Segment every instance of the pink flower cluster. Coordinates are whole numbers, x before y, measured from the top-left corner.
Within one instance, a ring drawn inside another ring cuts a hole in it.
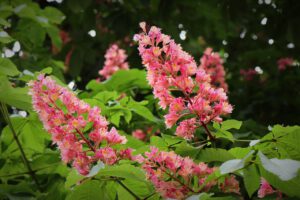
[[[177,135],[186,139],[193,138],[195,129],[200,125],[204,126],[211,121],[222,121],[220,115],[224,115],[232,112],[232,107],[228,102],[227,96],[223,88],[216,88],[211,85],[211,78],[202,67],[197,67],[196,63],[193,58],[186,52],[182,50],[181,46],[175,43],[169,36],[162,34],[160,29],[154,26],[150,28],[149,32],[146,31],[146,25],[143,21],[140,25],[143,32],[134,36],[134,40],[138,41],[139,45],[138,49],[143,62],[147,69],[147,78],[149,83],[153,88],[154,96],[159,99],[160,106],[164,109],[169,108],[169,112],[165,117],[167,129],[178,123],[180,118],[189,114],[193,114],[196,118],[186,119],[180,122],[176,132]],[[177,91],[183,94],[179,97],[175,97],[172,93]]]
[[[99,74],[105,78],[106,79],[108,78],[117,71],[121,69],[127,70],[129,67],[128,63],[126,62],[127,56],[125,50],[119,48],[117,44],[113,44],[106,52],[105,57],[105,61],[103,69],[99,71]]]
[[[250,68],[248,69],[242,69],[241,68],[240,73],[246,81],[250,81],[253,80],[254,77],[258,74],[256,70],[255,72],[255,69]]]
[[[280,71],[284,71],[288,66],[292,66],[294,63],[294,59],[292,58],[287,57],[285,58],[280,58],[277,62],[278,68]]]
[[[280,191],[276,190],[274,190],[270,184],[263,178],[261,178],[261,185],[258,191],[258,196],[259,198],[263,198],[268,195],[272,194],[277,193],[278,198],[276,199],[281,199],[282,195]]]
[[[218,53],[213,52],[212,48],[208,48],[204,51],[204,55],[201,57],[200,62],[201,63],[199,67],[199,68],[203,68],[210,76],[211,80],[211,84],[218,88],[219,87],[223,88],[226,93],[228,90],[228,86],[225,80],[225,72],[222,59]]]
[[[173,152],[167,152],[159,151],[156,147],[151,147],[151,151],[145,153],[146,157],[144,163],[142,167],[145,170],[147,178],[153,183],[157,191],[165,198],[183,199],[191,193],[198,193],[204,191],[208,191],[214,186],[218,184],[217,180],[208,181],[206,184],[205,182],[208,176],[214,172],[217,168],[209,168],[206,164],[202,162],[198,164],[194,163],[193,160],[187,157],[184,158],[178,155]],[[226,181],[218,186],[224,192],[235,193],[239,194],[239,186],[237,181],[234,176],[230,176],[224,180]],[[198,177],[198,187],[205,186],[200,190],[196,191],[192,188],[195,186],[193,181],[195,176]]]
[[[132,136],[137,139],[142,141],[146,141],[150,139],[149,138],[153,135],[155,135],[159,134],[160,131],[158,130],[154,133],[153,134],[153,129],[152,127],[148,127],[145,131],[141,129],[137,129],[132,132]]]
[[[108,129],[108,122],[101,114],[100,108],[96,107],[91,108],[87,103],[77,98],[75,94],[67,89],[59,85],[52,79],[41,74],[36,81],[32,81],[28,84],[30,87],[30,94],[32,97],[33,106],[44,126],[44,127],[52,136],[53,143],[56,143],[61,152],[62,160],[66,163],[71,163],[77,169],[79,173],[85,175],[89,173],[90,167],[92,164],[100,160],[109,165],[116,163],[119,160],[125,158],[140,161],[140,157],[131,156],[131,150],[127,150],[118,151],[112,148],[113,145],[120,144],[125,144],[127,141],[126,137],[119,135],[115,128]],[[100,147],[101,143],[106,145],[101,145],[103,147]]]

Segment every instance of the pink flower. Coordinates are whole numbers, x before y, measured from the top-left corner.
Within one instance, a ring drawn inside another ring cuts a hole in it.
[[[108,132],[108,123],[104,117],[100,115],[100,109],[97,107],[92,108],[85,102],[77,98],[75,94],[67,89],[59,85],[52,79],[41,74],[36,81],[32,81],[28,84],[30,88],[30,96],[31,94],[34,109],[38,114],[45,128],[52,136],[53,143],[56,143],[61,152],[61,158],[66,163],[72,163],[79,173],[84,175],[88,174],[90,166],[95,163],[99,157],[95,155],[99,148],[102,140],[106,140],[108,145],[123,144],[127,141],[125,137],[118,134],[116,129],[114,127]],[[101,158],[110,164],[115,162],[112,155],[102,151]],[[88,148],[91,152],[88,157],[85,151],[82,150]]]
[[[203,163],[197,164],[193,162],[193,160],[187,157],[184,158],[178,155],[174,152],[168,152],[160,151],[155,147],[150,147],[150,152],[145,153],[146,158],[144,160],[142,167],[146,174],[147,179],[151,181],[155,187],[158,192],[165,198],[169,198],[184,199],[189,195],[192,190],[194,177],[197,176],[201,186],[205,180],[209,175],[215,171],[215,169],[209,167]],[[208,190],[212,187],[218,183],[214,180],[213,180],[206,184],[204,188]]]
[[[200,60],[201,64],[199,67],[199,68],[203,68],[210,76],[211,80],[211,84],[215,86],[216,87],[220,87],[224,89],[224,91],[227,91],[228,90],[228,86],[225,80],[225,69],[224,71],[223,61],[219,54],[212,51],[212,48],[207,48],[204,52],[204,54]]]
[[[278,69],[282,71],[286,69],[288,66],[292,66],[294,63],[294,59],[292,58],[287,57],[285,58],[281,58],[277,61]]]
[[[99,74],[105,78],[106,79],[107,79],[113,74],[117,71],[121,69],[128,70],[129,68],[129,66],[127,62],[124,61],[127,59],[127,55],[125,51],[125,50],[119,48],[117,44],[113,44],[106,52],[105,57],[106,60],[105,61],[103,69],[99,71]]]
[[[196,129],[196,120],[195,118],[191,118],[191,119],[184,120],[181,122],[180,123],[176,130],[176,135],[185,139],[188,140],[192,139],[194,137],[194,133]]]
[[[166,115],[165,116],[165,123],[167,128],[171,128],[177,121],[180,117],[180,115],[174,112],[172,112]]]
[[[270,184],[263,178],[261,178],[261,185],[258,191],[258,196],[259,198],[263,198],[268,195],[275,193],[277,193],[278,198],[276,199],[281,199],[282,195],[280,191],[276,190],[274,190]]]
[[[133,151],[134,150],[130,148],[126,148],[128,149],[120,150],[119,154],[121,159],[127,159],[138,162],[139,163],[143,163],[144,161],[144,157],[140,154],[136,155],[132,155]]]
[[[96,157],[106,164],[108,165],[112,165],[116,163],[118,159],[116,152],[113,148],[109,147],[104,147],[106,148],[100,148],[96,153]]]
[[[136,129],[136,130],[132,132],[132,136],[137,139],[142,140],[144,140],[146,137],[147,136],[146,133],[142,132],[144,131],[140,129]]]
[[[212,49],[207,49],[201,61],[199,68],[191,55],[182,50],[181,46],[175,43],[169,36],[162,34],[160,29],[153,25],[147,33],[144,21],[141,25],[143,32],[134,37],[139,44],[138,49],[143,63],[147,70],[147,78],[149,83],[153,88],[153,93],[155,98],[159,99],[159,105],[164,109],[169,108],[168,114],[165,115],[165,123],[167,128],[171,128],[183,115],[193,114],[195,117],[196,127],[205,125],[212,121],[220,122],[222,118],[219,116],[231,113],[232,107],[228,102],[227,96],[224,90],[227,90],[227,85],[225,82],[225,73],[222,60],[217,53],[212,53]],[[185,129],[184,123],[178,130],[178,134],[190,139],[194,132],[194,126],[191,126],[193,129],[186,134],[182,133]],[[173,91],[183,94],[179,97],[173,96]]]
[[[116,129],[113,127],[110,131],[106,133],[105,138],[107,140],[108,144],[125,144],[127,141],[126,137],[124,136],[119,135]]]
[[[233,193],[240,194],[239,182],[236,180],[234,175],[230,175],[230,176],[225,178],[224,182],[219,185],[219,188],[225,193]]]
[[[152,135],[156,135],[159,134],[160,130],[155,130],[157,131],[153,132],[153,127],[148,127],[143,130],[141,129],[137,129],[132,132],[132,135],[133,137],[142,141],[146,141],[149,140]]]
[[[74,159],[73,164],[73,166],[77,169],[79,173],[83,175],[87,175],[89,173],[90,167],[89,168],[90,159],[85,153],[81,153]]]

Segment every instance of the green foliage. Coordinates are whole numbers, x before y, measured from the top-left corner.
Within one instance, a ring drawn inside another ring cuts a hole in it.
[[[129,90],[137,88],[141,90],[148,89],[149,89],[149,86],[146,80],[146,75],[145,71],[140,70],[136,69],[133,69],[129,70],[120,70],[115,73],[111,78],[105,81],[100,83],[95,80],[90,81],[87,85],[86,88],[95,92],[103,91],[104,90],[111,91],[126,92]]]
[[[84,200],[101,199],[108,199],[104,196],[106,196],[105,192],[103,190],[101,182],[100,182],[96,180],[90,180],[88,181],[83,183],[77,187],[76,187],[74,191],[68,195],[67,199],[70,200]]]
[[[0,76],[0,101],[8,104],[17,108],[27,110],[32,110],[32,107],[30,98],[28,94],[28,89],[27,87],[21,88],[20,87],[14,88],[11,85],[11,84],[5,76]]]
[[[255,191],[257,191],[260,185],[260,176],[257,169],[255,165],[251,165],[249,166],[243,170],[244,176],[243,175],[245,187],[249,196],[251,197]]]
[[[276,59],[287,56],[297,58],[300,49],[296,44],[294,49],[286,49],[287,42],[299,43],[299,28],[296,24],[299,19],[299,2],[278,1],[261,5],[256,2],[182,1],[108,1],[104,3],[97,1],[65,1],[61,4],[26,0],[5,0],[0,2],[0,47],[3,51],[0,60],[0,102],[9,108],[9,116],[3,115],[0,119],[0,199],[139,199],[157,200],[161,198],[145,175],[139,163],[124,160],[113,166],[106,166],[101,162],[94,166],[87,176],[83,176],[69,166],[61,162],[59,151],[51,143],[50,135],[46,132],[36,114],[32,112],[32,104],[26,84],[41,72],[49,75],[66,88],[68,81],[75,81],[79,89],[73,89],[79,97],[91,105],[101,107],[101,114],[127,138],[129,142],[121,147],[134,149],[133,154],[145,154],[152,145],[163,151],[173,151],[182,156],[188,156],[196,162],[204,162],[219,169],[209,176],[205,183],[211,180],[222,182],[227,174],[234,174],[240,182],[241,196],[255,200],[262,176],[275,188],[290,198],[299,198],[300,169],[300,126],[268,125],[270,124],[292,124],[299,123],[299,89],[291,86],[299,81],[299,70],[296,66],[280,73],[276,66]],[[229,119],[207,126],[215,137],[215,141],[208,141],[202,127],[197,128],[196,138],[188,141],[174,135],[175,128],[166,130],[163,117],[165,113],[157,104],[146,78],[146,73],[135,49],[130,42],[133,34],[137,32],[138,22],[143,21],[160,26],[198,60],[203,49],[210,45],[224,57],[229,87],[230,102],[234,103],[234,111],[231,117],[239,120]],[[97,72],[103,64],[104,52],[110,44],[116,42],[126,50],[131,70],[121,70],[105,81],[95,81],[99,76]],[[216,200],[238,199],[231,194],[220,194],[217,190],[212,193],[193,194],[187,199]],[[239,74],[240,69],[261,66],[263,73],[247,83]],[[37,183],[24,163],[24,159],[12,133],[15,132],[36,178]],[[146,139],[141,141],[130,135],[134,130],[140,129],[146,132],[150,128]],[[263,28],[259,23],[262,17],[268,17],[268,23]],[[187,40],[180,40],[179,33],[187,30]],[[276,45],[267,45],[267,38],[273,38]],[[13,51],[16,42],[20,42],[20,51]],[[96,30],[96,37],[92,37],[87,33],[91,30]],[[7,56],[4,50],[12,50],[13,56]],[[205,187],[197,183],[194,188]],[[241,32],[245,32],[245,38],[241,37]],[[70,36],[62,36],[64,32]],[[11,128],[6,122],[11,122]]]
[[[19,75],[20,72],[19,72],[17,68],[14,64],[13,62],[8,59],[4,58],[0,58],[0,73],[1,75],[14,76]]]

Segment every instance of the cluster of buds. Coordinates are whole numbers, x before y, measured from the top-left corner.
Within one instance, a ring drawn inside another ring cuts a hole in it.
[[[182,157],[178,155],[173,152],[167,152],[159,151],[156,147],[151,147],[151,151],[145,153],[146,157],[142,167],[146,173],[147,178],[153,183],[156,189],[162,196],[166,198],[183,199],[189,195],[189,194],[209,191],[213,186],[219,185],[220,190],[225,193],[234,193],[239,194],[239,186],[238,182],[233,175],[226,177],[224,182],[218,184],[217,180],[206,181],[207,177],[217,169],[208,167],[205,163],[201,162],[197,164],[193,162],[193,160],[187,157]],[[196,179],[198,183],[194,183]]]
[[[106,79],[107,79],[117,71],[121,69],[128,70],[129,68],[129,66],[127,62],[126,63],[127,55],[124,49],[119,48],[117,44],[113,44],[106,52],[105,57],[105,61],[103,69],[100,70],[99,73],[102,76]]]
[[[281,58],[277,61],[278,69],[278,70],[283,71],[289,66],[290,66],[294,65],[294,61],[295,62],[293,58],[285,57],[287,58]]]
[[[146,29],[146,25],[143,21],[140,25],[143,32],[134,36],[134,40],[139,43],[138,49],[143,63],[147,69],[147,78],[149,83],[153,88],[154,96],[159,99],[160,106],[164,109],[169,108],[169,113],[165,116],[167,129],[176,124],[183,117],[192,114],[195,118],[181,120],[176,132],[177,135],[186,139],[190,139],[194,137],[194,132],[197,127],[203,125],[206,129],[206,124],[212,121],[222,122],[220,115],[225,115],[232,112],[232,107],[228,102],[227,96],[223,88],[217,88],[211,85],[211,76],[200,65],[198,68],[192,56],[182,50],[181,46],[175,43],[169,36],[162,34],[159,28],[152,26],[148,32]],[[181,97],[177,97],[174,93],[181,93]],[[212,136],[208,132],[208,136],[212,139]]]
[[[57,145],[61,152],[62,160],[66,163],[71,163],[77,169],[79,173],[84,175],[88,174],[92,164],[100,160],[106,164],[111,165],[124,158],[141,161],[140,157],[131,155],[132,150],[127,150],[117,151],[111,147],[117,144],[125,144],[127,141],[126,137],[119,135],[116,129],[112,127],[109,131],[107,120],[102,116],[99,108],[95,107],[91,108],[87,103],[77,98],[75,94],[67,89],[59,85],[52,79],[41,74],[39,75],[37,80],[29,82],[30,90],[30,94],[32,97],[33,106],[43,124],[45,129],[51,134],[53,143]]]
[[[219,87],[223,88],[226,93],[228,90],[228,86],[225,80],[225,72],[223,64],[223,60],[218,53],[214,52],[213,52],[212,48],[207,48],[204,52],[204,53],[200,60],[200,64],[199,68],[203,68],[210,76],[211,80],[211,84],[218,88]]]

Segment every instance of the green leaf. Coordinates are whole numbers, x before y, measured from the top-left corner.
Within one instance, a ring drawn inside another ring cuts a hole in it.
[[[149,182],[143,182],[137,181],[133,179],[127,179],[123,181],[122,181],[132,192],[143,199],[145,198],[154,192],[154,188],[152,186]]]
[[[152,136],[150,139],[150,145],[154,146],[160,149],[161,150],[168,150],[168,144],[160,137],[156,136]]]
[[[40,24],[33,20],[29,19],[20,19],[17,26],[17,30],[16,37],[21,43],[23,45],[27,48],[30,49],[37,47],[41,47],[46,37],[46,31]]]
[[[162,134],[161,135],[164,140],[168,145],[169,146],[181,143],[182,142],[186,140],[183,139],[172,135]]]
[[[296,177],[300,168],[300,161],[293,160],[289,159],[283,159],[281,160],[276,158],[270,159],[267,158],[263,153],[259,151],[258,154],[260,158],[262,165],[266,170],[278,176],[281,180],[286,181],[290,180]]]
[[[66,18],[63,13],[59,10],[53,7],[48,6],[43,10],[42,14],[52,23],[59,24]]]
[[[215,134],[216,137],[219,138],[225,138],[231,140],[235,139],[234,138],[231,132],[227,131],[230,129],[239,129],[241,126],[242,122],[235,120],[227,120],[221,123],[223,124],[219,125],[219,124],[215,122],[213,125],[213,127],[218,131]]]
[[[245,162],[254,152],[253,150],[251,151],[242,159],[237,159],[229,160],[224,163],[220,166],[220,170],[221,174],[226,174],[239,170],[243,168],[245,164]]]
[[[213,162],[215,161],[224,162],[235,158],[231,153],[224,149],[214,148],[208,148],[200,150],[197,156],[197,160],[199,160],[205,162]]]
[[[241,121],[230,119],[232,120],[227,120],[223,122],[222,122],[221,126],[221,130],[225,130],[224,131],[231,129],[240,129],[240,128],[242,124],[242,122]]]
[[[67,196],[67,200],[88,200],[101,199],[105,199],[105,195],[102,186],[99,181],[93,180],[89,180],[76,187],[75,187],[74,191],[71,192],[70,195]]]
[[[148,120],[153,122],[157,122],[158,121],[149,109],[146,107],[144,105],[145,102],[139,102],[133,101],[135,100],[130,97],[128,102],[127,107],[132,111]]]
[[[13,88],[11,85],[11,84],[5,76],[0,76],[0,101],[5,103],[7,104],[23,110],[31,111],[32,109],[31,99],[29,95],[28,94],[28,89],[27,87],[23,88]]]
[[[15,40],[7,33],[7,32],[0,29],[0,43],[7,44]]]
[[[252,196],[255,191],[259,188],[260,184],[260,176],[256,167],[256,165],[252,164],[243,170],[244,183],[249,196],[250,197]]]
[[[260,172],[261,176],[265,178],[271,185],[285,194],[286,194],[290,197],[293,197],[298,196],[296,197],[300,198],[300,189],[299,191],[300,185],[300,174],[296,175],[298,176],[288,181],[283,181],[276,175],[265,170],[263,166],[259,165]]]
[[[36,15],[36,13],[33,7],[33,4],[23,3],[24,4],[20,4],[14,8],[14,10],[15,14],[16,14],[21,18],[30,18],[34,19],[34,18]]]
[[[117,177],[127,179],[131,179],[142,182],[147,183],[144,172],[139,168],[128,164],[124,164],[122,165],[107,166],[104,168],[99,170],[99,173],[95,176],[99,178],[101,177],[105,177],[110,176]]]
[[[116,110],[114,110],[114,111],[110,116],[109,118],[112,123],[118,127],[119,125],[121,116],[124,116],[124,112],[120,109]]]
[[[251,148],[247,147],[248,148],[234,147],[236,148],[232,148],[228,151],[236,158],[237,158],[241,159],[245,157],[251,150]]]
[[[235,139],[234,138],[232,134],[233,133],[228,132],[230,131],[226,131],[224,130],[220,129],[216,131],[214,135],[218,138],[225,138],[231,140]]]
[[[85,176],[81,175],[76,171],[78,170],[72,169],[69,173],[67,177],[66,176],[65,186],[66,188],[70,188],[70,187],[75,185],[81,180],[85,178]]]
[[[136,198],[131,194],[123,187],[120,185],[119,184],[117,188],[117,192],[118,198],[116,199],[121,199],[132,200],[136,200]]]
[[[22,146],[25,151],[29,154],[43,153],[46,147],[46,143],[50,141],[50,135],[44,130],[42,125],[40,121],[36,117],[32,116],[28,117],[30,118],[18,117],[11,117],[12,124]],[[19,153],[14,151],[17,149],[16,141],[12,139],[12,135],[13,135],[9,127],[8,126],[4,129],[3,134],[3,144],[8,147],[7,148],[4,153],[6,154],[13,155]]]
[[[199,149],[195,147],[194,147],[187,143],[187,141],[184,141],[180,143],[175,146],[176,147],[175,152],[180,155],[183,156],[188,156],[192,158],[197,158],[199,151]]]
[[[115,91],[102,91],[104,92],[100,92],[96,94],[93,98],[98,100],[105,104],[109,102],[108,101],[114,100],[118,98],[118,93]]]
[[[21,131],[20,137],[20,141],[22,142],[24,148],[26,148],[31,150],[34,152],[43,153],[44,150],[46,146],[45,142],[46,138],[50,139],[49,136],[49,135],[43,128],[40,122],[36,120],[28,120],[28,122],[26,123]]]
[[[11,25],[8,21],[2,18],[0,18],[0,25],[8,27],[12,26]],[[2,11],[2,10],[1,9],[1,11]]]
[[[47,26],[47,30],[46,28],[48,34],[50,37],[53,44],[56,48],[61,49],[62,45],[62,41],[59,33],[59,29],[56,27],[52,25],[48,27]]]
[[[0,56],[0,74],[5,75],[12,76],[16,76],[20,74],[20,73],[14,63],[10,60],[6,58],[1,58]]]
[[[272,132],[271,132],[266,135],[261,139],[261,143],[257,144],[259,150],[266,154],[266,153],[271,154],[271,152],[274,157],[280,156],[280,158],[290,158],[296,160],[300,160],[300,148],[299,144],[300,136],[300,127],[298,126],[290,126],[284,127],[279,125],[275,125],[272,130]],[[278,151],[273,151],[274,148],[278,149],[276,150]]]
[[[130,69],[132,70],[120,70],[113,74],[109,79],[104,82],[100,83],[94,80],[90,81],[87,85],[86,88],[95,91],[105,91],[103,90],[111,91],[115,91],[122,92],[127,91],[134,88],[145,89],[150,89],[150,88],[146,80],[146,72],[142,70],[134,69]]]

